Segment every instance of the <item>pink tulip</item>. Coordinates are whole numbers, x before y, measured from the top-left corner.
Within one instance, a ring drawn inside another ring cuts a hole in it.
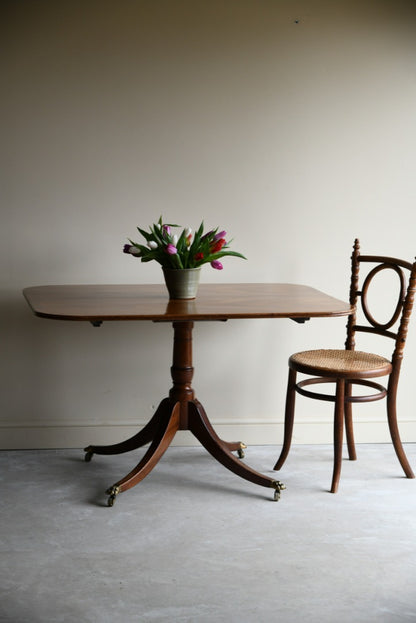
[[[166,247],[166,251],[169,255],[173,255],[177,254],[177,249],[174,245],[169,243]]]
[[[223,267],[222,263],[218,260],[214,260],[211,262],[211,266],[215,269],[218,270],[222,270],[223,268]]]
[[[203,235],[201,239],[201,240],[205,240],[205,239],[210,237],[211,236],[212,236],[214,230],[210,230],[210,231]]]

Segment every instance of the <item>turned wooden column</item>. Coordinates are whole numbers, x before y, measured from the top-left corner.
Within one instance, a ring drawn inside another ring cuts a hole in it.
[[[194,371],[192,364],[192,338],[193,322],[188,321],[186,322],[173,322],[174,335],[173,344],[173,362],[171,368],[171,376],[173,381],[173,385],[169,393],[169,398],[172,403],[180,402],[180,430],[188,430],[188,403],[194,400],[195,395],[191,385]]]

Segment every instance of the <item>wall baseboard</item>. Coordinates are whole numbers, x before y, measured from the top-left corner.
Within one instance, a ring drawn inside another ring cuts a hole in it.
[[[37,449],[82,448],[90,444],[107,444],[116,443],[134,435],[145,422],[134,425],[111,425],[105,424],[93,426],[61,425],[56,427],[51,425],[15,427],[6,425],[0,426],[0,449]],[[258,422],[242,423],[214,423],[215,430],[221,438],[231,441],[241,440],[248,445],[281,445],[283,437],[283,423]],[[330,421],[311,421],[309,422],[298,422],[294,429],[293,444],[332,444],[332,426]],[[355,426],[356,443],[389,443],[390,439],[387,423],[379,421],[356,421]],[[400,423],[400,429],[403,442],[410,443],[416,442],[416,421],[405,421]],[[174,446],[198,446],[199,442],[187,431],[178,431],[173,441]]]

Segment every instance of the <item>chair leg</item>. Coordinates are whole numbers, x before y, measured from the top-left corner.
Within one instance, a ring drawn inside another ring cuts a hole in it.
[[[353,425],[352,412],[352,403],[345,400],[344,413],[345,421],[345,427],[347,443],[349,460],[356,460],[357,458],[354,437]],[[345,389],[345,399],[347,399],[351,394],[351,383],[346,382]]]
[[[396,401],[396,388],[389,388],[387,396],[387,412],[389,429],[392,441],[397,457],[407,478],[415,478],[414,474],[404,451],[400,436],[397,420]]]
[[[336,397],[334,413],[334,462],[331,489],[331,493],[337,493],[339,482],[341,472],[342,456],[343,430],[344,425],[345,397],[345,383],[344,379],[337,379],[336,388]]]
[[[291,445],[294,420],[295,403],[296,393],[296,380],[297,374],[296,370],[289,369],[285,411],[284,439],[281,453],[273,469],[277,471],[282,467],[288,455]]]

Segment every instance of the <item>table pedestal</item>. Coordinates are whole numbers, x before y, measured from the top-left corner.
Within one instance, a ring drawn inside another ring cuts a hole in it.
[[[123,442],[107,446],[92,445],[85,448],[85,460],[89,462],[94,454],[109,455],[127,452],[151,443],[142,459],[132,471],[108,489],[108,505],[112,506],[118,494],[138,484],[153,469],[169,446],[177,430],[189,430],[215,459],[237,475],[253,483],[274,489],[274,500],[280,499],[280,491],[285,488],[281,482],[260,474],[241,462],[245,445],[240,442],[226,442],[220,439],[213,428],[201,403],[196,399],[191,384],[194,370],[192,366],[192,338],[193,322],[188,321],[172,322],[174,331],[173,358],[171,373],[173,384],[168,397],[162,400],[151,420],[133,437]],[[231,451],[237,451],[240,459],[233,455]]]

